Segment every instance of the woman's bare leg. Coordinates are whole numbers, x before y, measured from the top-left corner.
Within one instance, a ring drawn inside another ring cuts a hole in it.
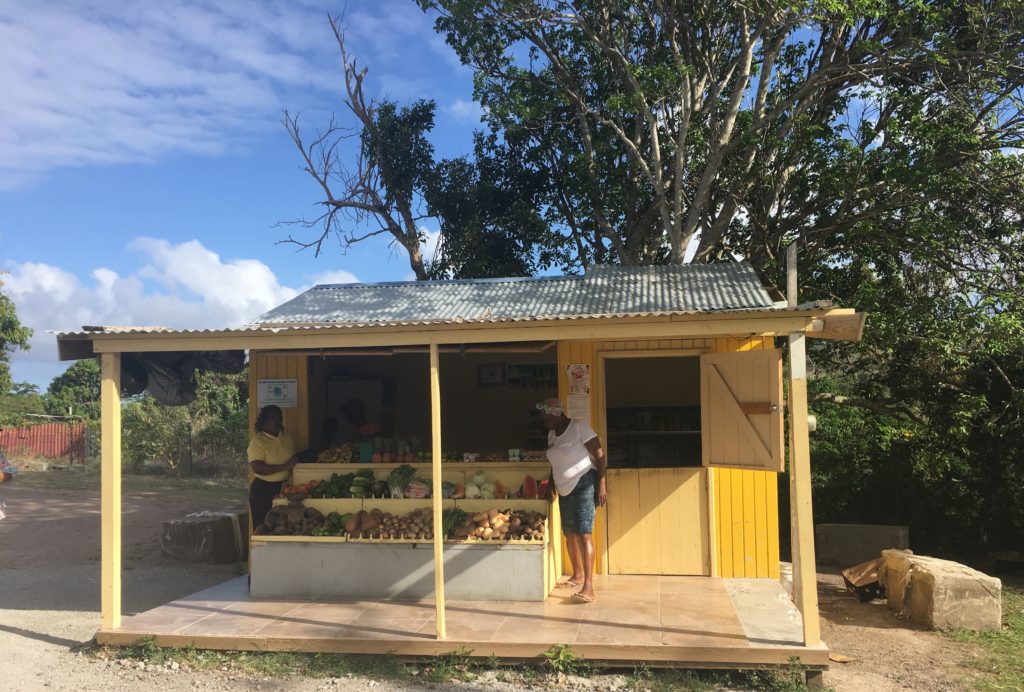
[[[593,579],[595,560],[595,551],[592,534],[575,534],[579,544],[584,570],[584,579],[579,594],[585,597],[594,598]]]
[[[572,583],[578,586],[583,584],[585,580],[585,572],[584,557],[581,552],[581,545],[579,541],[579,534],[565,534],[566,544],[569,555],[572,568],[572,575],[569,579]]]

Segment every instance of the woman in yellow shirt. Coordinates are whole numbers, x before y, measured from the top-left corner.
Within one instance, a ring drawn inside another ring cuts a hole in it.
[[[254,426],[255,434],[248,447],[247,456],[250,467],[256,475],[249,489],[249,498],[252,526],[256,527],[262,524],[273,503],[273,499],[280,491],[284,482],[298,461],[293,437],[284,432],[282,411],[277,405],[269,405],[261,408]]]

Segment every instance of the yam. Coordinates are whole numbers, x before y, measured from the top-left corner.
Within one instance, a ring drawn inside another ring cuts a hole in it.
[[[490,539],[495,533],[493,529],[489,528],[482,529],[481,537],[486,540]]]
[[[489,515],[487,511],[481,512],[473,516],[473,521],[479,524],[480,523],[489,520]]]
[[[489,520],[493,520],[499,513],[499,509],[493,508],[486,512],[487,517]]]
[[[354,534],[358,531],[359,527],[359,520],[357,515],[351,515],[346,521],[344,527],[346,533],[350,534]]]

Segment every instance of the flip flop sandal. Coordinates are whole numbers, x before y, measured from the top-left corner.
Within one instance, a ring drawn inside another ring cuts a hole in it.
[[[596,600],[594,596],[587,595],[580,592],[572,594],[572,598],[581,602],[587,603],[591,603]]]
[[[560,582],[556,583],[556,588],[580,588],[581,584],[574,582],[570,580],[565,580]]]

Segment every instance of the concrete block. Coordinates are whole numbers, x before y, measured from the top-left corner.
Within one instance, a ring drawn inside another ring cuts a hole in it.
[[[255,598],[295,598],[321,600],[336,598],[394,599],[400,600],[428,598],[434,594],[433,544],[429,543],[397,543],[389,544],[260,540],[259,536],[253,541],[250,580],[250,595]],[[543,545],[505,545],[480,543],[444,546],[445,597],[454,600],[523,601],[543,601],[547,595],[544,590],[545,551]]]
[[[982,631],[999,629],[1001,625],[1001,581],[964,565],[951,561],[894,550],[884,550],[884,562],[879,572],[880,581],[885,586],[889,606],[913,621],[935,628],[964,628]]]
[[[815,542],[817,563],[822,564],[846,567],[878,558],[883,549],[904,549],[909,547],[909,531],[907,526],[855,524],[834,524],[820,524],[815,527]]]
[[[227,563],[245,560],[248,553],[248,514],[246,510],[208,511],[191,514],[182,519],[164,522],[161,537],[161,548],[164,554],[183,561],[209,563]]]

